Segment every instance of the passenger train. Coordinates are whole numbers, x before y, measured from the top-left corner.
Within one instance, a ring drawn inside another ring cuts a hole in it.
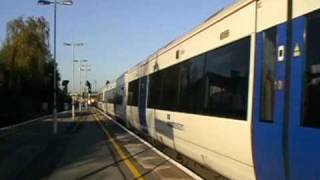
[[[114,82],[107,85],[101,93],[101,101],[98,106],[108,113],[125,122],[129,126],[203,165],[216,171],[231,179],[294,180],[306,179],[311,180],[320,180],[320,107],[320,70],[320,0],[241,0],[215,14],[186,35],[171,42],[125,73]]]

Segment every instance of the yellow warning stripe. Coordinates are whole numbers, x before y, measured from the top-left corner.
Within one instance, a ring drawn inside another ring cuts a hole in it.
[[[134,175],[135,179],[140,180],[144,180],[144,179],[139,171],[133,163],[129,160],[128,155],[124,152],[116,141],[111,135],[108,131],[100,121],[100,120],[96,114],[94,114],[94,116],[96,120],[101,127],[103,131],[110,141],[120,157],[124,162],[133,175]]]

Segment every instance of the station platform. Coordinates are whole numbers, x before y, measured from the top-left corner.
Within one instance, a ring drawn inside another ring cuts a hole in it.
[[[203,179],[180,164],[177,163],[157,150],[153,147],[122,127],[107,116],[94,109],[91,109],[85,112],[77,113],[77,119],[72,120],[70,111],[59,115],[58,132],[55,136],[52,132],[52,118],[47,118],[34,122],[26,127],[20,127],[9,133],[0,134],[0,179],[33,179],[49,179],[54,180],[69,179],[110,179],[114,180],[121,179],[192,179]]]

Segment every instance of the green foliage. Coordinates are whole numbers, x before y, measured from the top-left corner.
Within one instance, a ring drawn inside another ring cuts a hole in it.
[[[91,83],[87,80],[85,85],[86,85],[88,89],[88,93],[91,93]]]
[[[7,66],[10,70],[20,73],[30,73],[30,72],[34,75],[43,75],[44,64],[49,61],[50,55],[48,47],[49,37],[48,23],[43,17],[39,18],[30,17],[25,20],[21,18],[12,21],[8,23],[7,28],[7,37],[5,42],[3,46],[3,53],[6,58],[4,59]]]
[[[69,80],[63,80],[62,83],[63,89],[63,93],[68,94],[68,88]]]
[[[49,76],[52,72],[48,67],[50,66],[51,56],[49,49],[49,26],[47,21],[42,17],[30,17],[25,19],[21,18],[21,17],[12,21],[8,22],[7,27],[7,36],[0,53],[1,64],[3,64],[6,68],[8,83],[8,88],[17,92],[21,92],[22,88],[22,82],[29,81],[36,81],[41,84],[48,82],[43,82],[50,80]]]
[[[49,47],[49,23],[42,17],[32,17],[24,18],[20,17],[7,23],[7,35],[5,40],[1,46],[0,53],[0,93],[5,95],[4,97],[8,99],[9,105],[5,103],[5,109],[11,107],[10,111],[14,110],[19,114],[17,111],[21,113],[38,112],[41,108],[41,103],[46,102],[52,105],[53,77],[53,62]],[[57,71],[57,86],[60,79],[59,74]],[[62,95],[61,90],[58,88],[58,95]],[[5,110],[1,110],[1,104],[0,106],[0,120],[1,118],[1,111],[7,111]]]
[[[69,80],[63,80],[62,82],[62,86],[68,86],[69,82]]]

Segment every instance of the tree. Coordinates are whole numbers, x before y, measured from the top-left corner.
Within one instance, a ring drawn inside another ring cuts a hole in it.
[[[20,17],[7,23],[7,31],[6,38],[1,47],[0,52],[0,68],[2,72],[3,81],[2,82],[2,91],[7,94],[5,97],[12,101],[12,106],[15,111],[23,111],[32,112],[40,108],[42,102],[49,102],[52,106],[53,78],[53,61],[49,46],[49,23],[42,17],[32,17],[24,18]],[[59,73],[57,70],[57,81],[55,82],[58,86],[60,79]],[[59,88],[58,93],[62,91]]]
[[[7,23],[7,36],[5,41],[2,47],[1,55],[3,62],[7,68],[8,78],[8,86],[9,90],[19,93],[22,91],[23,82],[34,85],[34,81],[38,81],[37,82],[36,86],[31,86],[37,88],[45,80],[49,80],[43,77],[50,75],[46,71],[45,65],[47,67],[51,59],[51,55],[49,49],[49,26],[47,21],[42,17],[37,18],[35,17],[30,17],[26,19],[20,18],[14,20]],[[43,81],[40,84],[39,81]]]
[[[63,89],[63,91],[66,95],[68,92],[68,88],[69,80],[63,80],[62,83]]]
[[[87,79],[86,84],[86,85],[88,89],[88,93],[91,93],[91,84]]]

